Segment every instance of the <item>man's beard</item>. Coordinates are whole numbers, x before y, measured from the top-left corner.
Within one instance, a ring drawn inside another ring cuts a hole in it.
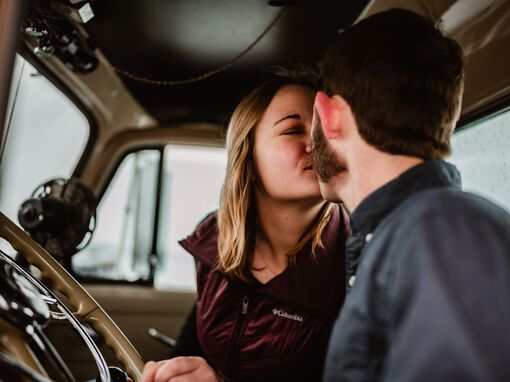
[[[312,137],[312,152],[315,171],[320,181],[324,183],[328,182],[333,176],[341,172],[346,171],[347,167],[346,163],[338,157],[329,145],[322,129],[320,119],[316,113],[314,120],[314,123]]]

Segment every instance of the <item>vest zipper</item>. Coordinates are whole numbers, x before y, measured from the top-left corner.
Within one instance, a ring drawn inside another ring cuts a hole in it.
[[[244,315],[248,314],[247,313],[247,311],[249,300],[250,299],[246,296],[244,296],[242,300],[242,309],[241,313]]]
[[[237,362],[237,356],[239,352],[239,340],[242,328],[243,328],[246,317],[247,316],[249,300],[248,296],[244,295],[242,301],[241,310],[237,320],[236,325],[234,329],[230,343],[228,357],[227,376],[231,377],[235,377],[234,373],[234,369]]]

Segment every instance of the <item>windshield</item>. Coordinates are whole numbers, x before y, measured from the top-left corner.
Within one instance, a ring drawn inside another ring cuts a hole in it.
[[[87,119],[75,105],[21,56],[17,55],[13,73],[10,96],[6,116],[6,133],[5,146],[2,152],[0,171],[0,210],[17,224],[17,214],[21,203],[31,195],[38,185],[57,177],[70,177],[85,147],[89,134],[89,125]]]

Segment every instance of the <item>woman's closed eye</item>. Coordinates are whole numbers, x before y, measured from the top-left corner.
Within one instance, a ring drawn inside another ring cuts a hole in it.
[[[281,135],[294,135],[303,134],[305,133],[305,129],[302,127],[290,127],[292,128],[288,128],[282,131]]]

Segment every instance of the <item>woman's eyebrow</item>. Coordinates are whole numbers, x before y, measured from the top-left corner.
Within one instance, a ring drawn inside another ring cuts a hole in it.
[[[275,122],[274,125],[276,125],[281,122],[287,119],[289,119],[300,120],[301,118],[299,114],[292,114],[284,117]]]

